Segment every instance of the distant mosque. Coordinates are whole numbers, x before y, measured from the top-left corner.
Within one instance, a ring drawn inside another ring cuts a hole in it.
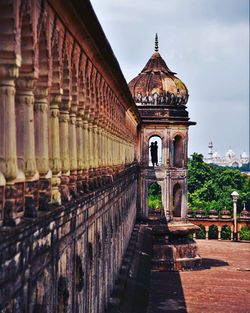
[[[208,157],[204,158],[204,162],[221,166],[235,167],[234,168],[240,167],[246,164],[250,161],[249,157],[245,151],[238,157],[235,153],[231,148],[226,152],[225,156],[220,156],[218,152],[214,150],[213,142],[209,142],[208,147]]]

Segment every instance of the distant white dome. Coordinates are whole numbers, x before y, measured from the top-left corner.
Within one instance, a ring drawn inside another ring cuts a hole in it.
[[[218,152],[216,150],[213,154],[213,158],[219,158],[220,156]]]
[[[232,158],[235,157],[235,154],[233,150],[231,149],[229,149],[226,153],[226,157]]]
[[[241,158],[246,159],[248,158],[248,156],[246,152],[244,151],[241,156]]]

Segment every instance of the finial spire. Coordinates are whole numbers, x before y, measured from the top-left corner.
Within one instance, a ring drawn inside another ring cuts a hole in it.
[[[158,47],[159,49],[158,44],[158,36],[156,32],[155,39],[155,52],[158,52]]]

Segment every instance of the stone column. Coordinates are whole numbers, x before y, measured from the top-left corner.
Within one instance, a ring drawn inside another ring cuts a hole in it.
[[[39,173],[39,209],[46,210],[51,197],[51,187],[50,189],[51,181],[46,176],[49,170],[49,154],[48,131],[48,88],[44,87],[37,86],[35,90],[34,119],[35,117],[35,149],[36,161],[37,169]]]
[[[85,118],[83,121],[83,156],[84,180],[84,188],[87,193],[88,191],[88,186],[87,182],[88,178],[89,160],[89,150],[88,152],[89,146],[89,141],[88,126],[88,122]]]
[[[181,218],[186,219],[187,217],[187,206],[188,208],[187,199],[187,180],[186,176],[185,176],[182,186],[182,196],[181,213]]]
[[[0,64],[0,130],[1,134],[0,139],[0,172],[4,175],[6,182],[5,198],[4,217],[4,224],[8,226],[15,225],[16,211],[15,204],[16,190],[14,186],[14,181],[17,175],[17,161],[16,144],[15,101],[15,85],[14,81],[18,74],[18,68],[20,62],[16,62],[16,64],[10,65]]]
[[[99,158],[98,153],[98,128],[97,124],[94,124],[93,127],[93,150],[94,148],[93,155],[93,167],[96,169],[98,166],[98,156]]]
[[[61,193],[62,201],[69,201],[70,199],[69,184],[70,179],[69,176],[70,165],[69,156],[69,115],[70,103],[69,99],[62,98],[64,99],[60,105],[59,125],[59,129],[60,135],[59,134],[60,142],[60,147],[61,169],[61,182],[60,189]]]
[[[84,145],[83,138],[83,119],[82,121],[83,113],[83,109],[79,110],[76,118],[76,127],[77,147],[77,189],[79,193],[83,193],[83,187],[82,183],[83,177],[83,159],[84,155],[83,146]]]
[[[104,134],[103,138],[104,136],[103,141],[103,150],[104,158],[103,156],[104,160],[104,166],[106,169],[107,165],[107,131],[108,130],[104,129],[104,133],[103,136]]]
[[[94,184],[95,188],[98,187],[98,169],[97,171],[98,165],[98,129],[97,124],[94,124],[93,127],[93,159],[94,177]]]
[[[170,221],[171,220],[173,216],[171,208],[171,194],[170,190],[171,186],[170,182],[171,178],[170,179],[170,174],[169,170],[167,170],[166,177],[166,203],[167,201],[166,206],[166,217],[167,221]]]
[[[110,169],[112,165],[111,158],[111,148],[112,150],[111,141],[111,136],[110,129],[107,134],[107,165],[109,169]]]
[[[104,131],[102,127],[99,127],[98,130],[98,135],[99,133],[98,140],[98,154],[99,156],[98,165],[101,169],[101,173],[103,168],[104,162],[104,158],[103,147],[104,135]]]
[[[120,149],[119,145],[120,145],[119,141],[119,137],[117,137],[115,142],[116,146],[116,164],[117,166],[120,165],[120,157],[119,152],[120,154]]]
[[[103,177],[104,175],[103,179],[104,183],[107,183],[107,132],[105,127],[103,130],[102,146],[103,148],[103,157],[102,155],[103,160],[102,164],[103,168]]]
[[[102,183],[102,171],[103,161],[102,144],[102,137],[103,131],[101,127],[99,126],[98,125],[97,132],[97,136],[98,140],[97,144],[98,150],[98,157],[97,161],[98,173],[98,182],[101,187]]]
[[[34,115],[34,95],[33,91],[34,85],[34,78],[18,78],[16,82],[17,89],[16,96],[16,110],[17,132],[17,145],[18,165],[20,169],[24,172],[26,178],[25,187],[25,210],[24,214],[28,217],[36,217],[37,213],[38,205],[38,177],[34,177],[36,173],[35,146]]]
[[[184,166],[187,167],[188,165],[188,135],[186,135],[186,140],[184,142]]]
[[[114,140],[113,133],[111,133],[110,136],[110,164],[112,168],[114,164]]]
[[[118,161],[117,163],[118,152],[117,139],[115,135],[113,137],[113,164],[116,168]]]
[[[209,238],[208,239],[209,235],[209,226],[205,226],[205,235],[206,233],[205,239],[208,240]]]
[[[58,92],[54,91],[51,95],[50,109],[49,114],[49,123],[50,139],[49,141],[50,145],[49,154],[50,166],[52,173],[52,203],[60,205],[61,203],[61,193],[59,192],[60,180],[59,176],[61,169],[60,149],[59,130],[59,108],[61,101],[62,90],[58,90]]]
[[[110,134],[108,129],[107,134],[107,140],[106,138],[107,146],[106,150],[107,156],[107,167],[108,169],[111,165],[110,158],[110,148],[111,150],[110,141]]]
[[[221,226],[218,226],[218,240],[221,240]]]
[[[92,122],[89,122],[88,133],[88,151],[89,169],[89,187],[92,188],[93,188],[93,126]]]
[[[69,134],[69,142],[70,162],[70,190],[71,194],[75,196],[77,192],[76,184],[77,178],[77,151],[76,132],[76,118],[77,106],[72,104],[70,112]]]
[[[98,125],[97,132],[97,138],[98,138],[97,142],[98,152],[98,156],[97,165],[99,169],[99,171],[102,166],[102,128],[99,126]]]

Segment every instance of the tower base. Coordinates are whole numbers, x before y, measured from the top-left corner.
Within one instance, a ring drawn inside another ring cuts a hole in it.
[[[158,225],[157,227],[153,227],[154,238],[153,249],[153,258],[152,262],[153,270],[162,271],[196,270],[200,268],[202,260],[198,252],[198,248],[196,243],[191,237],[192,233],[198,231],[199,227],[189,222],[183,221],[172,221],[166,225]]]

